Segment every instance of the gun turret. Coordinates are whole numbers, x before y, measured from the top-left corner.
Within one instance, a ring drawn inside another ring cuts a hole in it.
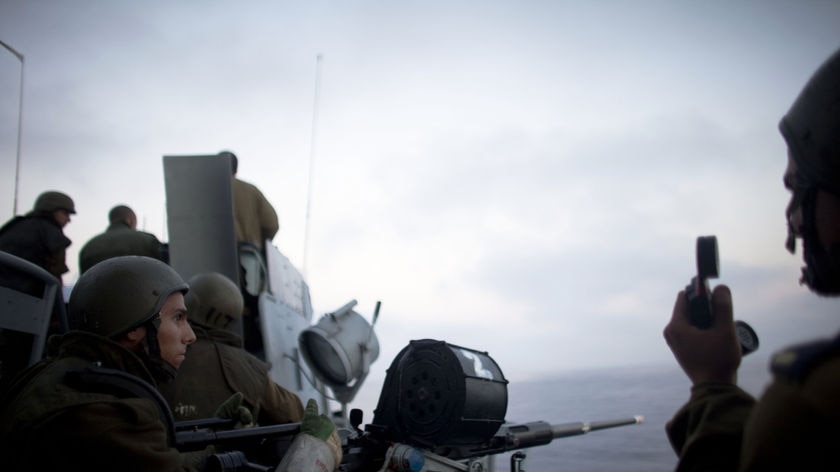
[[[504,419],[507,408],[507,382],[495,361],[486,353],[434,340],[412,341],[396,358],[388,370],[373,421],[361,431],[362,415],[359,410],[350,411],[351,427],[338,429],[344,455],[338,470],[345,472],[390,471],[483,471],[487,457],[506,452],[545,445],[558,438],[580,435],[603,429],[642,423],[644,417],[636,416],[614,420],[557,424],[540,421],[518,424],[506,423]],[[212,444],[224,452],[213,456],[207,464],[216,470],[264,470],[262,464],[277,465],[300,428],[299,423],[224,431],[213,431],[220,426],[209,419],[196,422],[176,425],[176,446],[181,452],[201,450]]]

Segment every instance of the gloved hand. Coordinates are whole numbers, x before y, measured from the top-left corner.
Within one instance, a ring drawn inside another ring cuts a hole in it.
[[[307,403],[304,412],[300,428],[302,433],[309,434],[322,440],[326,441],[335,429],[334,423],[324,414],[318,414],[318,405],[315,399],[310,398]]]
[[[220,418],[236,420],[240,424],[243,426],[252,426],[254,422],[253,416],[250,410],[242,404],[244,396],[241,392],[237,392],[223,402],[215,411],[214,416]]]
[[[341,442],[335,425],[329,417],[324,414],[318,414],[318,405],[315,399],[310,398],[306,405],[300,427],[301,432],[325,441],[332,451],[335,459],[335,464],[340,464],[342,457]]]

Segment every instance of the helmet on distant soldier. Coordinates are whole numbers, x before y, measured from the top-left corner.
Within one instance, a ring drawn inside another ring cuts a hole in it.
[[[36,212],[52,212],[58,210],[64,210],[71,214],[75,214],[76,212],[73,200],[66,194],[56,191],[47,191],[40,194],[36,200],[33,209]]]
[[[830,247],[822,247],[816,232],[815,210],[816,196],[820,189],[840,197],[840,50],[836,50],[813,74],[779,124],[779,129],[787,144],[791,160],[795,163],[798,174],[787,214],[789,223],[793,212],[802,209],[803,221],[802,228],[794,228],[789,224],[787,247],[790,252],[795,252],[795,241],[797,233],[803,238],[805,266],[801,281],[817,292],[825,294],[840,294],[840,244],[834,244]]]
[[[244,300],[239,288],[231,279],[217,272],[209,272],[196,275],[189,279],[190,291],[185,298],[188,314],[192,322],[204,327],[231,330],[242,317],[244,306]]]
[[[188,293],[188,286],[176,271],[163,262],[153,258],[142,256],[121,256],[111,258],[94,265],[79,278],[70,295],[68,306],[68,315],[72,328],[95,333],[107,337],[112,338],[132,330],[155,318],[159,313],[167,298],[175,292]]]

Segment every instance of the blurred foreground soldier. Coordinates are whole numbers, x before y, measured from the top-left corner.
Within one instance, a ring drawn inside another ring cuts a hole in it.
[[[238,161],[236,155],[228,151],[223,151],[219,154],[231,157],[233,179],[232,184],[234,221],[236,238],[238,243],[246,242],[254,245],[262,251],[264,250],[264,241],[273,239],[279,229],[278,217],[274,208],[257,187],[250,183],[237,179]]]
[[[664,336],[680,365],[693,383],[690,400],[666,426],[669,438],[680,459],[677,470],[833,470],[840,470],[840,456],[837,451],[840,435],[840,336],[791,347],[775,354],[771,363],[773,381],[758,401],[735,385],[741,355],[733,324],[732,301],[729,289],[722,285],[714,289],[712,297],[714,324],[707,330],[697,329],[688,323],[688,308],[684,293],[679,292],[670,323],[664,329]],[[788,146],[788,163],[783,182],[792,195],[786,214],[789,224],[788,251],[795,252],[796,239],[801,239],[804,249],[803,283],[819,295],[834,296],[840,294],[840,51],[836,51],[814,74],[778,126]]]
[[[70,215],[76,213],[73,200],[66,194],[55,191],[47,191],[37,197],[32,211],[23,216],[16,216],[0,228],[0,250],[25,259],[41,267],[61,281],[62,275],[69,270],[66,264],[66,249],[72,242],[63,234],[63,228],[72,220]],[[40,287],[27,289],[25,281],[23,287],[12,287],[24,291],[40,291]]]
[[[239,416],[240,422],[246,424],[255,419],[260,425],[280,424],[300,421],[303,414],[303,407],[299,398],[293,393],[278,385],[269,378],[267,365],[243,349],[242,340],[234,331],[242,316],[243,298],[236,284],[220,273],[211,272],[196,275],[189,280],[190,290],[186,297],[186,304],[197,340],[191,347],[189,355],[181,366],[177,377],[173,382],[161,385],[161,391],[172,407],[176,420],[202,419],[218,415],[218,408],[234,395],[241,394],[243,406],[247,411],[235,408],[243,414]]]
[[[183,469],[181,455],[172,446],[174,439],[173,421],[168,406],[155,387],[156,383],[173,378],[195,336],[188,322],[184,296],[189,287],[172,268],[159,260],[138,256],[111,258],[95,266],[80,277],[70,296],[69,309],[72,331],[50,339],[49,358],[23,371],[0,400],[0,453],[4,471],[31,470],[104,470],[166,471]]]
[[[79,254],[79,263],[80,273],[84,273],[98,262],[114,257],[128,255],[148,256],[168,263],[168,255],[165,247],[154,234],[137,230],[137,218],[135,213],[129,206],[119,205],[112,208],[109,213],[109,226],[106,231],[94,237],[83,246]]]

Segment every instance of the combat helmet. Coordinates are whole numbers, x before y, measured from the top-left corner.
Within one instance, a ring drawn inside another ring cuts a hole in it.
[[[231,330],[242,317],[244,306],[244,300],[238,286],[227,277],[217,272],[207,272],[198,274],[189,279],[190,292],[186,296],[185,301],[190,319],[194,323],[207,328],[213,328]]]
[[[793,196],[787,210],[789,224],[788,231],[787,247],[790,252],[795,252],[796,236],[800,234],[804,244],[804,259],[807,265],[803,269],[801,281],[815,291],[824,294],[840,293],[840,247],[822,247],[816,232],[815,208],[818,189],[840,196],[840,50],[837,50],[821,65],[811,77],[779,124],[779,129],[788,146],[790,158],[796,165],[798,175],[792,190]],[[800,228],[793,228],[790,222],[791,216],[801,206],[804,225]]]
[[[176,271],[163,262],[153,258],[142,256],[121,256],[104,260],[89,269],[81,276],[71,292],[68,305],[68,315],[72,328],[94,333],[111,338],[134,329],[155,318],[159,313],[167,298],[175,292],[188,293],[188,286]]]
[[[56,191],[47,191],[40,194],[37,198],[33,207],[33,212],[53,212],[57,210],[65,210],[72,215],[76,213],[73,200],[67,194]]]
[[[803,178],[811,184],[840,196],[840,48],[820,66],[812,76],[779,124],[780,131],[787,143],[791,153]]]

